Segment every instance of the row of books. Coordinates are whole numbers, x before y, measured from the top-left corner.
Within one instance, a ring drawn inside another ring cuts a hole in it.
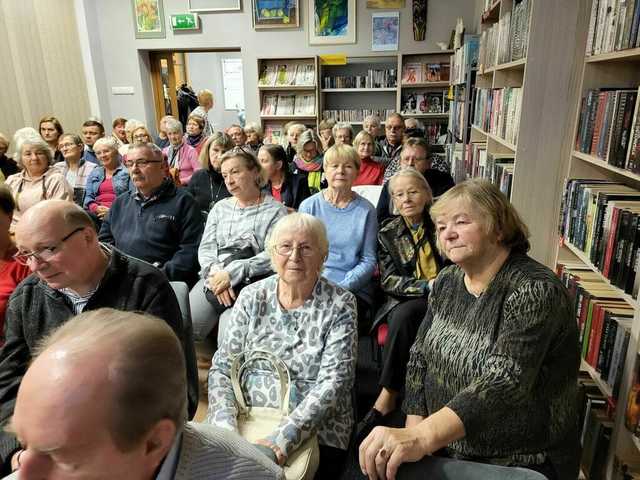
[[[449,81],[450,75],[450,63],[415,63],[406,63],[403,65],[402,80],[402,85],[409,85],[419,83]]]
[[[522,88],[518,87],[506,87],[497,89],[476,89],[475,94],[475,106],[473,124],[482,130],[497,136],[515,145],[517,142],[520,120],[521,103],[522,95]]]
[[[279,87],[296,86],[315,86],[315,68],[314,64],[307,63],[287,64],[275,64],[269,63],[262,66],[259,74],[258,85],[262,87],[273,86]]]
[[[450,60],[451,70],[451,83],[457,85],[466,83],[466,73],[472,68],[477,66],[478,58],[478,49],[479,45],[478,36],[472,35],[465,35],[463,46],[455,51]]]
[[[614,285],[633,297],[637,298],[640,282],[638,271],[640,244],[640,192],[622,184],[604,180],[580,179],[569,179],[566,184],[563,200],[560,222],[560,233],[565,240],[584,253],[592,264]]]
[[[483,70],[498,65],[525,58],[527,53],[528,43],[530,9],[531,2],[527,0],[514,4],[513,10],[504,14],[499,21],[481,34],[478,65]]]
[[[488,180],[499,188],[510,199],[513,175],[515,164],[515,158],[512,153],[506,154],[491,153],[487,152],[487,142],[472,142],[465,145],[465,153],[464,158],[466,178],[482,178]]]
[[[396,69],[368,69],[366,74],[356,75],[330,76],[323,77],[322,82],[323,89],[340,88],[393,88],[397,86],[397,73]]]
[[[460,141],[462,134],[464,125],[464,121],[466,110],[466,104],[464,101],[454,100],[449,102],[450,104],[449,119],[449,123],[453,128],[452,134]]]
[[[588,56],[631,48],[640,47],[640,0],[593,0],[586,47],[586,55]]]
[[[311,116],[315,115],[315,108],[316,99],[314,94],[264,94],[261,109],[261,115],[265,116],[282,115],[298,115]]]
[[[413,114],[438,113],[447,113],[449,110],[449,102],[447,99],[447,91],[432,92],[416,93],[403,93],[402,98],[402,108],[401,113],[410,115]]]
[[[590,89],[582,99],[576,140],[576,150],[595,156],[616,167],[626,169],[635,173],[640,173],[640,114],[637,100],[638,94],[638,89],[603,89]]]
[[[331,119],[337,122],[362,122],[364,118],[371,115],[375,115],[381,118],[386,118],[396,110],[391,109],[353,109],[349,110],[343,109],[345,110],[324,110],[322,113],[322,119]]]

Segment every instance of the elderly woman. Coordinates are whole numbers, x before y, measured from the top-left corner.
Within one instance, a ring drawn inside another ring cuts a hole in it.
[[[303,132],[307,131],[307,127],[303,124],[299,123],[291,123],[291,122],[285,126],[285,130],[287,142],[285,149],[287,156],[288,165],[292,165],[290,166],[293,167],[292,163],[298,151],[297,149],[298,141]],[[321,144],[319,141],[318,145],[318,149],[320,152],[324,150],[321,148]]]
[[[129,143],[126,135],[125,128],[126,123],[127,119],[120,117],[113,119],[112,126],[112,133],[111,137],[115,140],[119,148]]]
[[[333,136],[335,140],[335,144],[338,145],[342,144],[351,145],[354,137],[354,133],[353,128],[351,124],[347,122],[338,122],[333,126],[332,130]]]
[[[182,124],[177,120],[169,120],[166,122],[167,130],[167,135],[171,144],[162,151],[166,157],[168,162],[170,174],[174,181],[178,185],[187,185],[194,172],[202,167],[198,162],[196,150],[184,141]]]
[[[15,289],[17,285],[31,273],[29,268],[25,265],[18,262],[14,257],[17,251],[9,231],[15,207],[15,202],[12,196],[11,190],[5,185],[1,185],[0,188],[0,346],[4,345],[4,322],[6,310],[9,298]]]
[[[64,175],[50,167],[53,160],[53,153],[47,143],[39,136],[21,136],[16,143],[15,159],[25,168],[20,172],[10,176],[6,181],[6,185],[10,188],[16,204],[11,225],[11,231],[13,231],[22,214],[31,207],[42,200],[51,199],[73,200],[73,189],[66,180]]]
[[[41,118],[39,124],[39,132],[42,137],[48,144],[54,153],[54,158],[55,162],[63,161],[64,158],[62,152],[58,149],[60,136],[65,132],[60,121],[55,116],[46,116]]]
[[[321,219],[327,225],[329,241],[329,254],[324,266],[324,275],[330,280],[355,294],[358,302],[358,310],[359,326],[362,332],[368,331],[367,323],[372,303],[372,290],[371,279],[376,266],[376,238],[378,226],[375,210],[371,203],[353,191],[351,187],[360,167],[360,160],[354,148],[348,145],[335,145],[324,154],[324,170],[328,184],[327,188],[303,201],[300,207],[299,212],[308,213]]]
[[[16,161],[6,155],[9,148],[10,142],[8,138],[4,134],[0,133],[0,170],[5,180],[9,176],[18,172],[18,167]]]
[[[100,163],[89,175],[87,179],[84,207],[91,215],[98,228],[109,210],[115,198],[129,190],[130,178],[127,170],[121,163],[116,140],[112,137],[98,139],[94,145],[94,150]]]
[[[131,134],[132,142],[130,142],[134,144],[139,143],[150,143],[152,138],[149,131],[145,125],[139,125],[132,129]]]
[[[310,193],[307,180],[304,176],[291,173],[286,167],[287,163],[286,153],[284,149],[281,145],[265,145],[258,151],[258,159],[265,173],[267,180],[265,191],[270,194],[278,201],[284,204],[290,212],[298,209],[301,202],[305,199],[310,196]]]
[[[312,194],[320,191],[323,178],[323,158],[320,139],[314,131],[310,129],[303,132],[296,141],[296,149],[298,153],[294,158],[290,168],[292,173],[306,178],[309,190]]]
[[[577,478],[578,453],[576,401],[579,360],[577,328],[571,300],[565,288],[551,270],[527,256],[529,245],[527,229],[515,210],[496,186],[481,180],[471,180],[453,187],[435,203],[430,213],[436,227],[439,248],[454,264],[439,274],[431,290],[427,312],[410,353],[404,409],[408,415],[406,429],[375,428],[360,446],[360,466],[371,478],[379,478],[378,472],[386,472],[387,478],[394,478],[398,464],[416,461],[442,448],[452,457],[472,459],[479,462],[523,467],[537,471],[551,479]],[[427,468],[431,460],[427,458],[423,462]]]
[[[237,409],[230,384],[229,370],[233,358],[241,352],[262,349],[273,353],[287,365],[295,394],[291,396],[291,413],[277,428],[258,443],[274,452],[274,459],[282,466],[290,454],[311,435],[317,434],[320,447],[320,466],[315,478],[338,478],[346,457],[346,452],[354,419],[350,392],[354,383],[357,345],[356,302],[352,294],[322,277],[320,273],[329,248],[325,229],[321,221],[305,214],[294,213],[278,221],[269,239],[268,251],[277,274],[253,284],[242,291],[232,312],[225,338],[214,356],[209,376],[209,400],[208,421],[221,427],[236,430]],[[276,407],[277,389],[274,372],[255,367],[244,378],[243,389],[252,405]]]
[[[202,133],[205,138],[211,136],[214,130],[213,127],[209,121],[208,112],[214,107],[214,99],[213,94],[209,89],[204,89],[199,91],[197,95],[199,106],[192,111],[190,115],[196,115],[202,118],[204,122],[204,125],[202,129]]]
[[[144,127],[144,123],[138,120],[134,119],[128,119],[125,124],[125,132],[126,138],[128,143],[123,145],[119,147],[119,152],[122,157],[126,156],[129,148],[129,144],[135,143],[133,136],[133,132],[140,127]]]
[[[318,127],[319,137],[321,141],[322,145],[322,150],[325,151],[336,143],[333,137],[332,129],[336,122],[330,119],[326,119],[321,121]]]
[[[359,440],[363,440],[373,427],[384,422],[384,417],[395,410],[398,396],[404,385],[409,352],[427,310],[427,301],[431,282],[442,268],[444,262],[436,249],[435,228],[428,214],[432,199],[432,192],[425,178],[415,169],[407,168],[394,175],[388,183],[395,207],[400,216],[388,220],[382,225],[378,234],[378,260],[381,287],[385,295],[385,304],[377,311],[374,327],[383,322],[388,323],[388,332],[383,351],[383,365],[380,378],[381,391],[373,407],[359,426],[358,434]]]
[[[184,136],[184,142],[196,150],[196,155],[199,156],[205,142],[207,138],[204,134],[205,121],[203,117],[197,114],[191,113],[188,118],[186,128],[186,132]]]
[[[256,156],[263,145],[263,131],[259,124],[255,122],[250,122],[245,125],[244,130],[247,139],[246,144],[253,152]]]
[[[170,144],[169,140],[166,133],[166,122],[170,119],[174,119],[176,118],[170,115],[167,115],[162,117],[159,123],[158,128],[158,137],[153,141],[159,148],[163,149],[169,146]]]
[[[376,143],[374,137],[368,132],[363,130],[357,134],[354,140],[354,145],[360,159],[361,165],[358,176],[354,182],[354,186],[359,185],[382,185],[384,176],[384,165],[378,162],[374,161],[373,157]]]
[[[78,206],[83,206],[86,187],[87,178],[97,165],[88,161],[83,158],[84,146],[81,138],[75,134],[63,134],[60,138],[59,149],[62,153],[64,160],[54,164],[53,168],[64,176],[68,183],[72,186],[74,195],[74,201]]]
[[[222,155],[234,146],[229,136],[221,132],[215,132],[205,143],[200,154],[199,159],[202,168],[194,173],[188,185],[188,189],[195,199],[199,209],[203,214],[205,222],[210,209],[220,200],[230,196],[220,171],[220,160]]]
[[[261,191],[264,181],[260,164],[248,149],[236,147],[224,154],[220,160],[221,173],[231,197],[218,201],[209,213],[198,252],[202,278],[191,291],[190,298],[195,339],[205,338],[216,324],[220,314],[233,305],[238,292],[245,286],[272,273],[268,255],[265,250],[266,240],[277,220],[288,213],[283,205]]]

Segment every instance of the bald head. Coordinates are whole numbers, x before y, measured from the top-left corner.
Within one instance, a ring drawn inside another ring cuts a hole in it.
[[[64,200],[43,200],[27,210],[22,217],[16,228],[16,234],[25,227],[39,228],[46,223],[55,223],[61,226],[68,227],[74,227],[85,226],[89,227],[93,225],[92,221],[88,214],[79,206],[72,202]]]

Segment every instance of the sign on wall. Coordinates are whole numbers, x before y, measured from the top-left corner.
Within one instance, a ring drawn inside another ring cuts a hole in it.
[[[225,110],[245,110],[242,68],[242,59],[238,58],[222,58],[222,73],[224,96],[224,106]]]

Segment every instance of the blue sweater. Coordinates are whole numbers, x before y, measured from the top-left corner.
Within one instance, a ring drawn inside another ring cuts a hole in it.
[[[372,204],[356,193],[353,200],[342,210],[325,201],[322,191],[308,198],[301,203],[299,211],[310,214],[322,220],[326,226],[329,242],[329,253],[324,265],[323,275],[330,280],[353,293],[372,303],[371,281],[376,265],[376,251],[377,225],[376,211]]]

